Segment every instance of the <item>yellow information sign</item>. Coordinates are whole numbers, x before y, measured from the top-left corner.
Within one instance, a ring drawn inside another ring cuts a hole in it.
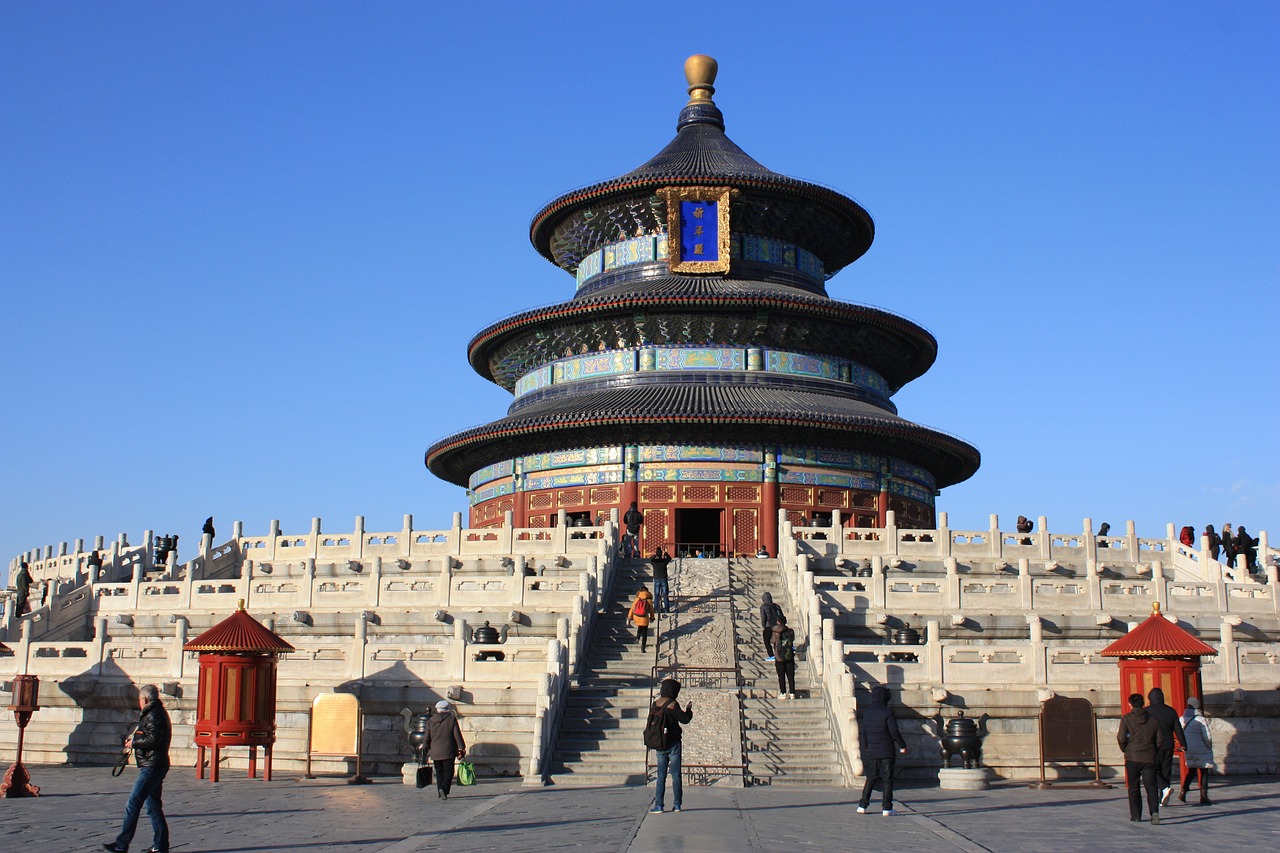
[[[358,699],[352,694],[334,694],[318,695],[313,702],[311,717],[310,746],[309,755],[353,757],[358,756],[360,743],[361,715]]]

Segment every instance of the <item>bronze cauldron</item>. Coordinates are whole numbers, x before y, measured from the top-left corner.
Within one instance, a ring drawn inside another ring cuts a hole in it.
[[[945,726],[945,732],[941,738],[941,748],[944,767],[950,767],[952,755],[960,755],[964,770],[980,766],[982,736],[979,732],[977,724],[971,719],[965,717],[963,711],[959,711],[958,716],[948,721]]]
[[[909,623],[903,623],[903,626],[890,634],[890,643],[894,645],[919,645],[921,641],[920,632],[911,627]],[[890,653],[889,660],[896,662],[918,662],[918,656],[914,653]]]
[[[425,757],[422,752],[426,739],[427,726],[431,716],[430,714],[422,714],[413,717],[409,727],[408,740],[420,765],[425,764]]]

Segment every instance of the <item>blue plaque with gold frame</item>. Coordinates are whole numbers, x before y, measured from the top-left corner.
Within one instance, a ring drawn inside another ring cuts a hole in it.
[[[730,187],[696,187],[666,187],[659,192],[666,199],[668,227],[668,260],[670,271],[678,273],[728,273],[730,266]]]

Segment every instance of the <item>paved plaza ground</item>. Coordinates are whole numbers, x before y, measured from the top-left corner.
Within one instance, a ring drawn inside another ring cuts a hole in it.
[[[183,853],[247,853],[261,851],[396,853],[581,849],[641,853],[681,851],[878,850],[945,851],[1201,850],[1280,849],[1280,779],[1269,777],[1216,778],[1211,808],[1173,803],[1163,810],[1161,826],[1130,823],[1122,789],[1037,791],[1007,783],[983,792],[943,791],[934,786],[902,788],[897,817],[855,814],[855,793],[847,789],[686,787],[683,813],[650,815],[651,788],[526,788],[505,780],[484,780],[474,788],[456,788],[449,801],[437,801],[433,789],[418,790],[395,779],[377,779],[373,785],[351,786],[336,778],[307,781],[282,773],[270,784],[225,772],[219,784],[196,780],[189,767],[171,772],[164,791],[174,850]],[[0,851],[93,851],[114,837],[136,768],[115,779],[104,767],[31,766],[41,798],[0,800]],[[150,844],[150,826],[144,814],[132,850],[140,851]]]

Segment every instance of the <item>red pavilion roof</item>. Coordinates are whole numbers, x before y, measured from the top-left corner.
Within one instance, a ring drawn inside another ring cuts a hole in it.
[[[296,650],[290,644],[247,614],[241,602],[238,610],[229,617],[185,644],[183,651],[212,652],[237,652],[284,653]]]
[[[1215,656],[1219,653],[1215,649],[1168,620],[1160,612],[1160,605],[1155,602],[1151,616],[1100,652],[1101,656],[1122,657],[1192,657]]]

